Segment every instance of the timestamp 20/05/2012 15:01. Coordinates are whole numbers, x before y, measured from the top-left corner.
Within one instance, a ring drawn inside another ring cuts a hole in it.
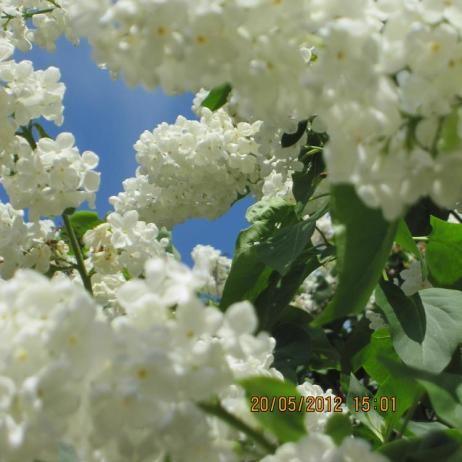
[[[339,396],[268,396],[263,395],[259,396],[251,396],[251,412],[257,413],[260,412],[327,412],[344,412],[345,397]],[[353,396],[350,410],[357,412],[369,412],[373,410],[381,412],[396,412],[396,397],[392,396],[383,396],[376,398],[365,396]]]

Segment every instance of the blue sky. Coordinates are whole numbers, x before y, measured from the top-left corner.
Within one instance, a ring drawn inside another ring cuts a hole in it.
[[[42,69],[51,66],[59,67],[62,74],[62,80],[66,85],[64,123],[59,129],[48,123],[46,128],[52,136],[62,131],[69,131],[74,134],[80,151],[91,150],[97,153],[100,158],[99,170],[102,174],[102,183],[97,199],[97,209],[100,216],[111,210],[108,198],[122,190],[122,181],[126,178],[134,175],[136,167],[133,145],[145,129],[151,130],[162,121],[173,123],[179,114],[190,118],[194,117],[190,110],[192,95],[167,96],[160,89],[150,92],[139,87],[130,89],[121,80],[112,80],[108,72],[98,69],[91,57],[91,49],[85,41],[79,47],[75,47],[63,39],[58,41],[56,53],[52,53],[36,48],[28,54],[18,54],[17,59],[31,59],[36,69]],[[197,243],[212,245],[222,250],[224,254],[231,255],[238,232],[248,225],[244,217],[246,209],[252,202],[249,198],[237,203],[226,215],[214,221],[194,219],[175,227],[173,231],[174,243],[182,255],[185,262],[190,263],[190,252]]]

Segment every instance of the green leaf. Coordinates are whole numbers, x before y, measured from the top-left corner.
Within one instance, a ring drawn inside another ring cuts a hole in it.
[[[457,107],[448,117],[446,117],[441,128],[441,133],[439,141],[437,146],[440,153],[452,152],[460,148],[461,141],[458,135],[459,115],[459,111]]]
[[[295,383],[298,383],[297,371],[302,366],[306,367],[310,361],[311,355],[311,339],[308,327],[311,318],[308,313],[298,308],[288,305],[282,312],[279,320],[277,324],[272,330],[271,334],[276,339],[276,345],[274,351],[274,357],[273,366],[282,373],[284,377]]]
[[[426,289],[411,297],[406,297],[398,287],[391,283],[382,283],[376,292],[376,303],[383,311],[390,326],[394,346],[398,354],[405,364],[437,373],[442,371],[449,363],[459,343],[462,343],[462,292],[445,289]]]
[[[268,281],[267,287],[263,289],[254,302],[259,321],[259,329],[271,332],[273,328],[280,320],[284,309],[289,305],[301,284],[314,270],[320,266],[318,255],[314,252],[312,252],[313,248],[309,248],[293,264],[290,270],[285,276],[281,276],[278,272],[274,271]]]
[[[74,448],[72,446],[62,443],[60,443],[58,449],[58,461],[61,462],[79,462],[79,459]]]
[[[241,232],[237,240],[235,253],[229,275],[226,282],[220,304],[221,309],[225,309],[233,303],[244,300],[254,302],[260,293],[268,286],[270,277],[273,271],[261,258],[257,246],[266,241],[281,228],[282,223],[289,225],[296,222],[297,218],[294,211],[294,206],[280,199],[274,199],[269,201],[262,201],[247,209],[246,218],[253,225]]]
[[[313,215],[308,221],[299,221],[294,204],[290,204],[281,199],[276,198],[268,201],[262,201],[249,208],[245,217],[253,225],[240,233],[230,273],[226,282],[220,306],[224,310],[232,303],[243,300],[248,300],[255,303],[261,324],[261,328],[270,329],[269,323],[276,320],[274,314],[282,309],[289,303],[305,277],[319,265],[318,252],[312,247],[310,238],[314,230],[314,223],[318,215]]]
[[[101,224],[105,222],[98,217],[96,212],[82,211],[78,211],[73,213],[68,217],[78,240],[81,242],[83,236],[88,230],[92,229]],[[68,239],[67,233],[64,228],[61,232],[64,239]]]
[[[281,443],[296,441],[305,435],[306,431],[304,423],[304,413],[296,411],[292,412],[288,410],[285,412],[280,412],[279,399],[283,402],[287,402],[287,398],[294,397],[297,408],[302,398],[294,385],[290,383],[267,377],[257,377],[243,380],[240,383],[245,390],[250,405],[252,405],[252,398],[256,401],[258,396],[258,403],[262,403],[261,399],[268,402],[269,407],[267,412],[260,411],[253,414],[264,428],[273,433]]]
[[[259,321],[259,330],[271,331],[278,322],[284,310],[290,303],[305,278],[320,265],[320,259],[325,257],[332,249],[324,247],[313,247],[310,239],[314,229],[314,222],[327,211],[323,209],[305,221],[299,220],[294,205],[277,198],[266,201],[261,201],[248,209],[246,218],[253,225],[240,233],[236,246],[235,254],[229,275],[224,288],[220,308],[224,310],[233,303],[243,300],[251,301],[255,306]]]
[[[385,422],[383,417],[373,408],[374,398],[367,388],[358,381],[354,374],[351,374],[348,388],[347,399],[347,406],[356,418],[364,425],[369,428],[372,432],[380,441],[384,441],[383,435],[383,431],[385,427]],[[362,410],[356,411],[354,401],[354,397],[370,397],[371,409],[367,412],[363,412]]]
[[[458,374],[462,374],[462,348],[457,348],[449,364],[446,369],[446,372]]]
[[[420,253],[416,243],[404,219],[401,219],[398,224],[397,235],[396,233],[395,242],[405,251],[414,255],[419,259],[421,259]]]
[[[290,147],[296,144],[302,137],[306,132],[308,121],[309,120],[305,120],[298,123],[297,131],[294,133],[285,133],[282,135],[281,142],[281,146],[284,148]]]
[[[357,195],[353,187],[349,185],[333,185],[331,199],[332,215],[336,226],[337,266],[339,281],[336,293],[333,300],[315,321],[315,325],[321,325],[342,317],[361,312],[366,305],[378,281],[390,251],[397,228],[397,223],[390,223],[385,220],[380,210],[368,208]]]
[[[419,381],[428,393],[432,404],[437,415],[444,421],[462,431],[462,376],[458,375],[448,374],[443,373],[435,377],[428,381],[422,377]]]
[[[361,361],[357,359],[357,354],[369,344],[371,338],[372,332],[369,326],[369,321],[366,317],[362,317],[357,324],[355,324],[348,336],[341,349],[340,348],[341,358],[341,367],[344,374],[348,374],[357,370],[361,365]]]
[[[302,171],[296,172],[292,175],[293,183],[293,194],[302,211],[308,201],[322,181],[322,173],[326,170],[321,151],[307,158],[309,159],[304,162],[304,167]]]
[[[423,393],[421,386],[414,381],[406,377],[400,377],[389,375],[387,379],[381,384],[376,393],[374,399],[375,404],[380,411],[381,399],[388,403],[388,410],[380,413],[384,418],[386,426],[386,439],[391,433],[392,429],[400,430],[401,424],[401,417],[410,409]],[[393,407],[392,400],[394,400],[394,410]]]
[[[257,253],[261,260],[269,266],[279,272],[282,276],[286,275],[290,268],[292,263],[297,259],[309,243],[315,229],[316,221],[311,219],[307,221],[297,223],[288,227],[284,227],[259,245],[256,248]]]
[[[356,369],[363,367],[366,371],[379,385],[379,387],[374,397],[374,403],[379,410],[381,397],[388,400],[395,397],[395,409],[390,408],[387,412],[381,412],[385,420],[388,431],[397,426],[400,418],[413,404],[416,399],[420,396],[421,392],[420,387],[416,386],[415,382],[405,377],[392,376],[389,370],[380,359],[385,357],[392,361],[399,362],[398,356],[393,348],[390,332],[388,328],[384,328],[377,331],[372,335],[370,343],[355,357]]]
[[[437,205],[428,197],[422,198],[410,208],[406,215],[405,220],[413,236],[428,236],[431,232],[431,223],[430,225],[431,216],[435,216],[446,221],[449,216],[449,210],[442,208]]]
[[[424,436],[431,432],[447,430],[449,427],[438,421],[425,422],[409,421],[407,427],[406,433],[408,433],[412,436],[418,436],[416,437]]]
[[[461,434],[453,430],[446,430],[448,431],[433,432],[423,436],[407,439],[401,439],[385,445],[378,450],[393,462],[460,462],[462,459],[462,439]]]
[[[255,249],[250,249],[246,252],[235,256],[233,260],[230,273],[226,281],[222,298],[220,302],[220,308],[225,309],[232,304],[239,301],[246,300],[254,302],[258,296],[268,285],[270,277],[273,271],[261,261]]]
[[[362,366],[370,376],[380,384],[386,381],[389,376],[389,372],[382,364],[377,362],[377,358],[379,355],[392,358],[398,358],[393,348],[390,332],[387,328],[383,328],[374,332],[371,337],[369,344],[364,348],[353,358],[354,370],[358,370]]]
[[[212,89],[202,103],[202,106],[207,108],[211,110],[211,111],[215,111],[219,109],[226,104],[229,95],[232,89],[232,85],[226,83]]]
[[[437,374],[423,370],[407,366],[403,364],[399,364],[386,358],[381,358],[380,360],[386,365],[395,377],[401,377],[411,379],[421,385],[427,392],[434,409],[439,418],[450,425],[462,429],[462,375],[458,374],[452,374],[441,372]]]
[[[284,377],[296,383],[298,378],[296,373],[300,367],[307,367],[311,358],[311,338],[307,330],[302,326],[298,326],[294,324],[280,324],[273,330],[272,334],[276,340],[276,346],[274,352],[274,357],[273,366],[282,373]]]
[[[292,175],[293,183],[292,191],[297,203],[297,210],[299,214],[304,215],[303,211],[308,201],[325,176],[325,165],[323,157],[323,148],[328,139],[328,134],[315,132],[312,128],[312,123],[315,118],[314,116],[307,121],[303,125],[299,124],[299,129],[294,137],[296,141],[306,133],[307,137],[306,141],[300,150],[298,159],[303,166],[301,170],[296,172]],[[282,144],[285,141],[283,136]]]
[[[462,288],[462,224],[455,224],[449,223],[432,216],[431,219],[432,232],[429,238],[426,253],[426,259],[430,275],[430,280],[436,284],[448,288]]]
[[[324,329],[310,326],[309,329],[311,348],[310,369],[316,371],[323,371],[331,369],[340,370],[340,356],[336,348],[331,343],[327,337]]]
[[[271,232],[277,229],[279,229],[282,224],[291,224],[297,222],[297,218],[295,213],[293,204],[287,202],[280,198],[271,198],[273,199],[260,201],[250,207],[249,208],[246,213],[246,220],[253,224],[262,226],[264,232]],[[260,234],[263,232],[259,230],[258,233]]]
[[[340,445],[345,438],[349,436],[353,433],[353,429],[349,416],[342,414],[336,413],[331,416],[327,422],[325,429],[325,433],[331,437],[337,445]]]
[[[276,340],[276,346],[274,352],[274,359],[273,366],[282,373],[287,378],[297,384],[299,375],[305,375],[309,371],[323,371],[331,369],[339,369],[339,355],[336,349],[331,345],[322,328],[312,328],[309,324],[312,318],[309,314],[298,308],[289,305],[282,312],[278,322],[272,330],[271,333]]]
[[[378,437],[371,429],[362,423],[358,423],[360,424],[353,427],[353,436],[358,438],[362,438],[363,440],[367,440],[371,445],[374,450],[376,450],[383,445],[383,439]]]

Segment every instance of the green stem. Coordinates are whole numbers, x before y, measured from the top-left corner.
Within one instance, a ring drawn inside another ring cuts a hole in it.
[[[425,242],[429,241],[429,237],[427,236],[416,236],[418,237],[413,237],[413,240],[418,241],[425,241]]]
[[[208,414],[215,416],[222,420],[231,426],[245,434],[251,438],[262,448],[269,453],[273,453],[276,451],[277,447],[262,434],[245,423],[230,413],[219,403],[214,404],[210,403],[199,403],[198,406]]]
[[[6,20],[2,27],[4,31],[7,31],[8,26],[11,20],[15,18],[9,14],[3,13],[0,17],[1,20],[6,19]]]
[[[76,258],[77,265],[77,269],[80,275],[83,282],[84,286],[91,295],[93,295],[93,293],[90,279],[88,275],[84,264],[84,260],[80,245],[76,236],[68,215],[64,212],[62,216],[65,228],[68,234],[71,246],[73,251]]]
[[[42,126],[38,123],[35,123],[31,126],[35,128],[39,134],[39,138],[50,138],[51,140],[51,137]]]
[[[330,193],[323,193],[325,194],[321,194],[317,196],[313,197],[308,200],[308,202],[314,201],[324,197],[327,197],[331,195]]]
[[[47,0],[48,2],[52,4],[57,8],[61,8],[62,7],[53,0]]]
[[[45,9],[29,11],[24,12],[23,17],[25,19],[31,19],[32,17],[36,15],[49,13],[54,11],[55,8],[47,8]]]
[[[431,154],[433,158],[436,158],[438,153],[438,143],[440,138],[444,123],[445,117],[440,117],[438,123],[436,132],[431,148]]]
[[[338,258],[336,257],[330,257],[324,261],[321,262],[321,266],[326,267],[326,265],[330,263],[335,261]]]
[[[400,438],[403,436],[406,429],[415,412],[420,400],[422,399],[422,395],[419,395],[415,400],[412,405],[408,410],[405,415],[404,420],[398,433]]]
[[[26,139],[33,150],[37,149],[37,144],[34,138],[32,131],[32,125],[30,122],[29,126],[22,126],[20,131],[16,132],[17,135],[22,137]]]
[[[450,215],[451,215],[460,223],[462,223],[462,218],[454,211],[450,211]]]
[[[319,233],[322,239],[327,246],[330,246],[330,242],[329,241],[325,235],[319,227],[315,226],[316,231]]]
[[[56,8],[62,8],[53,0],[46,0],[50,3],[55,6],[52,8],[53,7],[43,9],[27,10],[21,15],[25,20],[31,19],[33,16],[43,14],[49,13],[53,12]],[[14,16],[4,12],[2,12],[0,19],[6,19],[7,21],[5,25],[4,26],[4,30],[6,30],[6,28],[5,28],[9,22],[10,21],[16,17],[20,17],[19,16]]]

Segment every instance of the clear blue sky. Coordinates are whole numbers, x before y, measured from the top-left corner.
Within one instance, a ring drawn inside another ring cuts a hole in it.
[[[101,216],[112,209],[107,199],[122,190],[122,181],[126,178],[134,175],[136,167],[133,145],[145,129],[151,130],[159,123],[165,121],[172,124],[180,113],[189,118],[195,117],[190,110],[192,95],[167,96],[159,89],[153,92],[148,92],[140,87],[128,88],[123,81],[112,80],[108,72],[99,69],[92,60],[90,47],[84,41],[77,49],[64,39],[58,41],[57,51],[53,54],[36,48],[30,53],[17,55],[16,59],[31,59],[36,69],[42,69],[53,65],[60,68],[63,81],[67,88],[64,101],[65,109],[65,123],[59,128],[46,124],[50,134],[55,135],[60,131],[69,131],[74,134],[80,151],[91,150],[97,153],[100,158],[99,170],[102,174],[102,181],[97,200],[97,211]],[[231,255],[238,232],[248,225],[244,217],[246,208],[251,204],[251,200],[246,199],[235,205],[225,216],[213,222],[206,220],[191,220],[173,229],[173,239],[185,262],[190,263],[190,252],[197,243],[208,244],[220,249],[227,255]]]

